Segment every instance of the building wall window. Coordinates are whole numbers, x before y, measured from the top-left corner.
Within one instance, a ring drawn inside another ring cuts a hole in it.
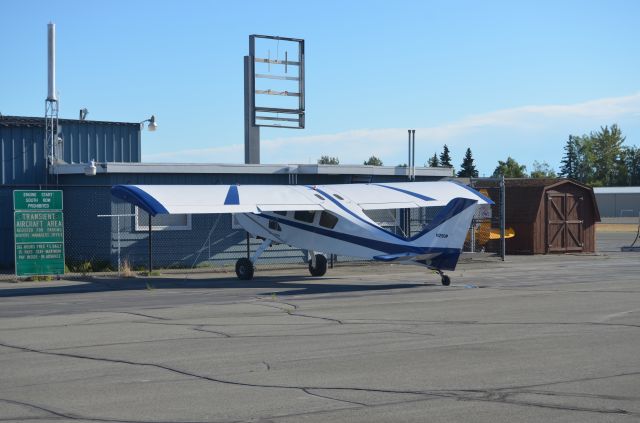
[[[152,218],[152,231],[161,231],[166,230],[170,231],[175,230],[192,230],[192,225],[191,214],[169,214],[171,215],[164,214],[162,215],[158,214]],[[135,207],[135,227],[136,231],[149,231],[148,222],[148,214],[142,208]]]

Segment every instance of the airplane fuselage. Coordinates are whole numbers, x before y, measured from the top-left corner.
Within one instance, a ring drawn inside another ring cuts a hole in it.
[[[429,265],[424,259],[443,254],[454,254],[456,262],[461,245],[449,245],[448,239],[452,241],[460,237],[444,231],[433,234],[433,242],[423,238],[419,244],[416,239],[402,237],[385,230],[365,214],[359,206],[336,192],[311,188],[317,197],[322,200],[322,210],[314,211],[281,211],[237,214],[237,220],[246,231],[256,236],[271,240],[276,243],[286,244],[312,251],[370,259],[391,255],[407,254],[420,255],[421,260],[405,260],[407,264]],[[467,227],[461,229],[466,233]]]

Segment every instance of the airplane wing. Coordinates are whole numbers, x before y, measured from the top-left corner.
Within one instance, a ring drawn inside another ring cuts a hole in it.
[[[113,196],[134,204],[143,209],[153,216],[157,214],[172,214],[229,213],[258,213],[266,211],[309,210],[323,210],[321,203],[327,200],[323,197],[304,186],[282,185],[246,185],[242,186],[234,185],[116,185],[110,190]]]
[[[258,213],[266,211],[311,210],[324,210],[323,204],[330,200],[336,203],[336,192],[346,203],[355,203],[364,210],[442,206],[454,198],[467,198],[477,200],[479,204],[494,204],[491,200],[476,191],[456,182],[409,182],[401,183],[344,184],[336,185],[301,186],[295,185],[115,185],[111,191],[113,196],[134,204],[153,215],[162,214],[237,213]]]
[[[467,186],[454,181],[438,181],[434,182],[411,182],[389,183],[353,184],[329,185],[321,186],[336,192],[355,203],[365,210],[397,208],[409,208],[443,206],[447,204],[454,198],[464,198],[477,200],[479,205],[484,204],[494,204],[490,198]]]

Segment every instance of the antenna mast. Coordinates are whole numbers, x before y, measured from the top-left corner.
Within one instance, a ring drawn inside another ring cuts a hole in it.
[[[55,50],[55,23],[48,23],[48,94],[45,103],[45,141],[44,145],[45,149],[45,160],[47,172],[50,165],[53,164],[57,156],[56,147],[58,128],[58,113],[59,105],[56,93],[55,63],[56,59]]]

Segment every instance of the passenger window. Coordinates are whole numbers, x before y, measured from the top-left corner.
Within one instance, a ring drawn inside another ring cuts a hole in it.
[[[298,210],[300,211],[295,211],[294,216],[295,219],[301,221],[309,223],[313,222],[315,216],[315,212],[309,211],[302,211]]]
[[[269,220],[269,224],[268,225],[269,229],[277,231],[281,231],[281,227],[280,227],[279,223],[273,220]]]
[[[282,216],[286,216],[287,212],[285,211],[274,211],[274,213]]]
[[[320,226],[327,227],[325,228],[333,229],[336,225],[338,221],[338,218],[334,215],[328,212],[324,211],[322,211],[320,216],[320,220],[319,222]]]

